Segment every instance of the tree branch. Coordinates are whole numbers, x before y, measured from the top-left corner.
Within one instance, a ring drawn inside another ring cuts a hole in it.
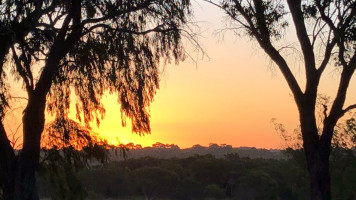
[[[103,28],[111,31],[127,33],[137,35],[144,35],[153,32],[165,33],[176,30],[177,29],[171,28],[163,29],[164,25],[163,24],[159,25],[154,28],[143,31],[138,31],[132,30],[125,28],[112,28],[110,25],[106,24],[96,24],[88,29],[88,30],[82,33],[83,36],[89,33],[98,28]]]
[[[349,65],[348,66],[353,69],[355,69],[356,67],[356,51],[355,51],[353,56],[351,58],[349,62]]]
[[[320,79],[320,77],[316,70],[315,57],[314,51],[306,29],[306,25],[305,25],[303,13],[301,9],[301,0],[287,0],[291,13],[296,30],[296,33],[303,53],[305,69],[306,73],[306,87],[305,94],[315,100],[316,96],[317,89]]]
[[[334,118],[334,120],[336,120],[342,116],[342,108],[344,104],[346,97],[347,90],[352,76],[355,70],[356,69],[344,68],[343,67],[343,71],[341,75],[339,86],[339,88],[335,99],[329,115],[330,118]]]
[[[0,42],[1,46],[0,51],[0,77],[3,71],[3,66],[6,59],[6,56],[10,48],[10,46],[9,39],[6,37],[2,37],[0,34]]]
[[[339,48],[338,58],[342,66],[345,67],[348,65],[346,60],[345,59],[344,54],[345,56],[345,45],[344,47],[345,40],[344,36],[346,28],[349,26],[353,18],[356,14],[356,3],[354,3],[348,8],[346,9],[351,9],[350,14],[345,18],[347,19],[343,19],[344,16],[339,16],[339,21],[337,25],[337,27],[333,22],[330,17],[325,14],[325,8],[321,5],[320,1],[315,1],[318,9],[320,13],[322,19],[328,24],[330,28],[333,32],[336,39],[337,44]],[[341,14],[339,10],[339,15]]]
[[[342,108],[343,108],[345,102],[347,90],[352,76],[356,68],[356,54],[353,55],[348,64],[344,57],[345,52],[345,48],[344,43],[346,42],[344,36],[342,35],[350,25],[350,23],[354,17],[356,13],[356,6],[351,6],[346,9],[351,9],[349,15],[345,17],[346,11],[342,16],[340,10],[338,10],[338,15],[339,21],[337,27],[333,22],[330,17],[325,14],[325,8],[321,5],[320,1],[316,1],[316,5],[321,15],[321,18],[328,24],[334,35],[334,39],[339,48],[339,53],[338,57],[341,64],[343,68],[340,80],[338,91],[331,109],[328,119],[332,124],[336,124],[337,120],[342,117],[345,112]],[[325,53],[330,54],[332,50],[328,50],[330,51]],[[334,41],[329,45],[331,46]],[[356,5],[355,3],[351,5]]]
[[[32,92],[33,88],[33,87],[30,82],[24,69],[23,68],[23,67],[20,60],[17,55],[14,46],[11,46],[11,48],[15,64],[17,71],[22,78],[25,84],[27,92],[30,93]]]
[[[303,93],[298,83],[290,69],[286,61],[280,54],[272,44],[270,38],[270,34],[268,33],[268,29],[264,21],[265,17],[262,12],[257,13],[257,9],[255,13],[254,11],[251,17],[251,13],[247,13],[247,10],[254,10],[252,5],[250,4],[248,8],[244,8],[241,3],[241,2],[237,0],[233,0],[234,4],[234,8],[237,11],[231,12],[224,6],[219,5],[209,0],[203,0],[224,10],[232,19],[236,20],[237,12],[242,16],[246,23],[242,23],[239,19],[237,22],[247,29],[250,33],[257,41],[261,47],[277,65],[281,71],[289,86],[291,90],[298,105],[300,106],[303,95]],[[254,0],[255,6],[260,7],[262,2],[259,0]],[[252,20],[253,17],[257,18],[257,26]]]
[[[351,105],[344,109],[343,112],[344,114],[350,111],[351,110],[356,108],[356,104],[352,104],[354,105]]]
[[[261,39],[265,42],[270,42],[270,36],[271,34],[268,28],[265,19],[266,21],[265,11],[262,4],[263,4],[262,0],[253,0],[255,7],[256,12],[254,12],[257,24],[256,26],[260,34],[259,35]]]
[[[261,33],[260,35],[259,31],[255,27],[251,19],[244,10],[238,1],[234,1],[237,7],[236,7],[241,14],[248,23],[250,27],[250,30],[252,30],[252,34],[256,39],[260,45],[264,50],[270,57],[278,66],[286,80],[291,90],[298,105],[300,105],[303,94],[298,83],[285,60],[275,48],[272,44],[269,37],[265,37],[270,35],[264,32],[268,30],[265,23],[262,23],[260,20],[258,27],[263,29],[265,31],[260,31]]]
[[[210,0],[202,0],[213,5],[225,11],[226,13],[227,14],[234,20],[239,23],[242,27],[243,25],[243,28],[249,29],[250,28],[249,25],[248,25],[244,23],[235,16],[237,15],[235,15],[227,10],[227,9],[224,8],[218,4],[213,2]]]
[[[315,57],[312,45],[311,43],[307,32],[303,14],[301,8],[301,0],[287,0],[295,26],[296,30],[296,33],[301,46],[304,57],[304,59],[307,75],[308,77],[308,73],[312,76],[315,71]]]
[[[45,65],[38,81],[36,85],[35,92],[43,98],[42,100],[45,101],[44,97],[45,98],[52,84],[52,80],[54,75],[58,69],[58,65],[60,61],[68,52],[75,44],[76,40],[81,37],[81,32],[82,28],[81,21],[81,5],[79,0],[73,0],[70,10],[63,23],[61,29],[58,34],[51,48]],[[70,33],[68,34],[69,27],[72,20],[72,28]]]
[[[318,69],[319,76],[321,76],[321,75],[325,69],[327,65],[328,64],[331,57],[332,51],[334,48],[336,44],[336,40],[334,37],[333,40],[329,43],[326,45],[325,55],[324,53],[324,58]]]
[[[152,2],[152,0],[146,0],[139,5],[132,7],[128,7],[127,9],[123,10],[117,10],[115,14],[117,16],[118,16],[129,13],[144,9],[148,7]],[[93,23],[97,23],[105,21],[109,19],[113,19],[113,17],[109,15],[107,15],[104,17],[94,18],[83,20],[82,25]]]
[[[339,119],[346,113],[345,110],[350,110],[354,107],[352,105],[348,107],[344,110],[342,109],[344,105],[346,97],[347,90],[352,76],[355,70],[356,69],[352,69],[345,67],[344,66],[341,76],[338,91],[335,99],[333,103],[328,117],[324,119],[324,127],[323,132],[320,138],[320,142],[322,146],[328,146],[331,142],[333,136],[333,132],[330,127],[334,127]]]

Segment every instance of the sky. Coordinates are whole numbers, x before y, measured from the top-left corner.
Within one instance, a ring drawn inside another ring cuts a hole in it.
[[[200,41],[206,52],[204,56],[191,52],[194,62],[189,58],[177,65],[166,65],[162,71],[160,87],[150,108],[152,133],[144,136],[139,136],[131,132],[131,127],[122,128],[120,123],[119,106],[116,102],[116,97],[108,95],[102,100],[107,108],[106,116],[98,128],[94,125],[92,130],[113,141],[118,140],[123,143],[132,142],[148,146],[156,142],[176,144],[182,148],[186,148],[198,144],[206,146],[211,143],[224,144],[229,144],[236,147],[245,146],[264,148],[280,148],[283,143],[270,120],[275,117],[280,122],[293,129],[297,126],[298,115],[290,92],[281,74],[272,67],[270,61],[264,52],[258,48],[256,43],[245,37],[239,37],[231,33],[217,34],[218,30],[224,28],[227,22],[222,12],[209,4],[193,2],[195,20],[200,29]]]
[[[282,75],[255,41],[245,36],[237,36],[230,32],[219,33],[228,23],[223,12],[213,6],[201,1],[193,1],[195,23],[200,27],[199,40],[205,51],[206,55],[198,54],[194,52],[189,53],[195,60],[189,58],[177,65],[171,64],[162,67],[160,87],[150,107],[151,123],[151,134],[140,136],[132,132],[129,123],[127,127],[121,127],[120,107],[117,103],[116,96],[105,94],[103,101],[106,111],[106,115],[99,127],[92,123],[93,131],[113,143],[127,143],[131,142],[145,146],[150,146],[154,143],[176,144],[182,148],[187,148],[197,144],[206,146],[211,143],[224,144],[229,144],[235,147],[245,146],[261,148],[281,148],[284,143],[271,122],[271,118],[276,118],[278,122],[283,123],[291,133],[298,125],[298,113],[291,93]],[[339,74],[331,65],[326,71],[322,79],[319,92],[331,95],[336,92]],[[303,68],[299,58],[291,55],[287,60],[303,89]],[[280,43],[290,44],[297,41],[293,35],[294,29],[286,30],[287,35]],[[354,78],[350,85],[350,90],[347,103],[356,102],[356,96],[351,92],[356,90]],[[13,133],[16,128],[14,117],[9,117],[7,121],[7,128]],[[74,111],[70,116],[75,116]]]

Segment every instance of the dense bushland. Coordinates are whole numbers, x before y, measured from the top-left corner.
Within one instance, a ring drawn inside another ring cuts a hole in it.
[[[254,199],[283,199],[294,200],[308,198],[309,190],[309,180],[303,150],[285,150],[288,159],[259,159],[242,158],[235,154],[229,154],[222,158],[216,158],[211,155],[198,155],[185,158],[160,159],[149,157],[130,159],[118,162],[111,162],[71,173],[63,169],[50,174],[40,173],[39,184],[39,191],[42,197],[51,197],[55,199],[102,199],[109,198],[114,199],[118,198],[130,199],[134,198],[143,199],[241,199],[245,200]],[[352,200],[356,198],[356,159],[354,150],[333,149],[331,160],[332,194],[334,199]]]

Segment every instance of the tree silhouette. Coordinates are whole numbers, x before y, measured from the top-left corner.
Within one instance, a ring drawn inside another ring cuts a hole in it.
[[[346,94],[352,77],[356,68],[356,53],[355,49],[356,41],[356,1],[352,0],[304,0],[289,0],[285,1],[271,0],[223,0],[219,3],[206,0],[222,9],[235,25],[234,29],[239,34],[242,30],[255,40],[281,71],[292,93],[299,112],[300,123],[311,186],[311,199],[331,199],[329,163],[330,150],[335,127],[339,119],[346,113],[356,107],[356,105],[345,105]],[[341,71],[338,90],[330,107],[324,106],[322,130],[319,135],[316,117],[316,105],[319,82],[327,66],[332,63],[332,59],[335,59],[336,68]],[[288,63],[283,54],[289,48],[285,46],[279,49],[276,41],[284,36],[284,30],[289,24],[293,24],[295,29],[300,51],[303,59],[306,79],[305,89],[303,91],[291,70],[291,63]],[[293,23],[287,20],[286,16],[291,16]]]
[[[77,118],[88,126],[90,121],[95,120],[98,125],[106,112],[100,100],[105,91],[116,94],[121,107],[122,122],[125,126],[127,116],[131,120],[133,131],[139,134],[150,133],[149,116],[147,109],[159,85],[159,65],[161,61],[170,62],[172,58],[177,62],[185,58],[185,54],[181,42],[182,36],[186,33],[183,28],[190,13],[190,0],[133,0],[129,1],[69,0],[35,0],[31,1],[13,0],[1,1],[0,8],[0,79],[0,118],[4,118],[11,101],[11,90],[9,82],[13,81],[11,77],[7,72],[11,71],[16,80],[20,80],[27,95],[27,105],[23,112],[23,146],[19,154],[15,155],[2,122],[0,126],[0,146],[1,176],[6,178],[2,181],[3,191],[3,199],[13,199],[22,200],[39,199],[36,192],[35,175],[39,160],[41,138],[45,122],[45,108],[56,117],[56,122],[68,122],[70,95],[74,93],[76,97],[76,104]]]

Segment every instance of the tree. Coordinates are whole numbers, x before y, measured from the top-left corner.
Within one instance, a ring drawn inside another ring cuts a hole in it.
[[[101,97],[105,91],[117,94],[118,101],[121,105],[122,122],[125,126],[127,116],[131,120],[133,131],[142,134],[150,132],[148,107],[159,85],[159,65],[162,60],[169,62],[173,59],[177,62],[185,58],[185,54],[181,42],[182,36],[186,33],[183,28],[190,13],[190,0],[133,0],[129,1],[69,0],[36,0],[30,1],[14,0],[2,0],[0,6],[0,79],[0,115],[1,119],[0,130],[0,145],[1,177],[5,178],[1,184],[3,188],[3,199],[13,199],[22,200],[39,199],[36,192],[35,175],[39,160],[41,137],[45,123],[45,110],[47,106],[49,112],[56,117],[56,121],[69,121],[68,117],[71,92],[76,95],[76,102],[77,118],[88,126],[90,121],[96,120],[98,124],[106,112],[101,102]],[[11,93],[9,84],[12,71],[16,79],[20,80],[27,95],[27,105],[23,112],[23,144],[20,152],[17,156],[10,143],[2,122],[10,105]],[[66,130],[62,134],[66,137]]]
[[[350,110],[356,108],[356,104],[347,106],[345,102],[348,86],[356,68],[356,22],[356,0],[289,0],[285,1],[273,0],[223,0],[219,3],[207,0],[206,1],[222,9],[235,25],[234,29],[238,34],[243,30],[254,39],[279,68],[283,75],[292,93],[299,112],[299,118],[308,170],[310,177],[311,192],[310,196],[312,200],[325,199],[331,199],[329,161],[330,150],[335,127],[339,119]],[[335,59],[335,66],[341,71],[338,89],[333,101],[331,107],[325,106],[321,132],[319,134],[316,118],[316,104],[319,82],[326,69]],[[294,25],[298,42],[298,47],[303,58],[306,80],[304,91],[291,71],[291,65],[283,54],[289,47],[278,48],[278,40],[285,35],[284,30],[290,23]],[[291,16],[293,23],[287,20],[286,16]]]

